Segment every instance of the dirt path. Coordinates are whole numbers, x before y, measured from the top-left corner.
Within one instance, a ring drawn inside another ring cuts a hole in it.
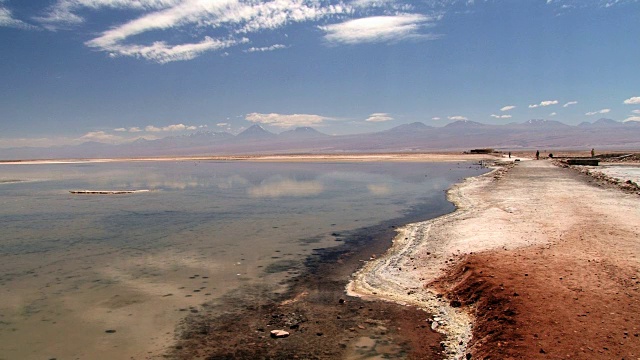
[[[455,213],[430,221],[410,225],[401,232],[386,256],[371,262],[355,276],[349,287],[350,293],[420,305],[439,315],[436,327],[448,332],[447,350],[450,358],[461,357],[504,359],[568,358],[575,359],[636,359],[640,357],[640,198],[636,195],[594,186],[578,173],[556,167],[546,161],[523,161],[504,174],[495,173],[466,181],[449,192],[450,197],[460,208]]]

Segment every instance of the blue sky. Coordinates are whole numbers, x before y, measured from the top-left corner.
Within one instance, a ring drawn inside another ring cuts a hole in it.
[[[0,0],[0,147],[74,144],[90,140],[120,144],[141,137],[150,139],[202,130],[238,132],[256,123],[276,133],[297,126],[312,126],[330,135],[378,131],[416,120],[436,127],[461,118],[495,125],[543,118],[573,124],[605,117],[620,121],[640,121],[640,0],[427,0],[419,1],[363,0],[342,1],[304,0],[241,1],[235,0]]]

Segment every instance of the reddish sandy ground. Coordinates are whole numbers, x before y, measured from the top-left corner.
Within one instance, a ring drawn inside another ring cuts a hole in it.
[[[536,223],[536,233],[531,236],[544,240],[543,244],[508,250],[494,250],[465,255],[449,273],[431,284],[444,293],[454,306],[463,306],[475,316],[472,339],[467,350],[467,357],[483,359],[640,359],[640,197],[636,194],[626,194],[617,189],[606,188],[570,170],[554,167],[546,161],[531,161],[518,165],[494,183],[492,190],[483,195],[481,200],[498,206],[505,198],[506,187],[518,187],[523,195],[518,211],[525,213],[529,223]],[[495,237],[506,236],[503,231],[518,232],[518,225],[510,227],[495,226]],[[516,201],[513,191],[509,191],[509,202]],[[530,236],[526,231],[520,231],[519,236]],[[522,229],[529,227],[523,223]]]

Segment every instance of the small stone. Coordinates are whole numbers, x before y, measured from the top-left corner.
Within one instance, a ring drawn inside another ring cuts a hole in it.
[[[274,338],[285,338],[289,336],[290,334],[289,332],[282,330],[272,330],[270,333],[271,337]]]
[[[105,333],[107,333],[111,334],[116,332],[117,331],[113,329],[112,329],[105,330]]]
[[[539,352],[542,354],[546,354],[546,352],[542,347]]]

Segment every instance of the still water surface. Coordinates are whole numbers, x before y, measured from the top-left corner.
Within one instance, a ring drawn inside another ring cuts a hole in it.
[[[28,165],[0,165],[0,359],[140,359],[158,356],[172,341],[176,324],[188,313],[202,304],[252,284],[268,285],[275,291],[284,291],[283,281],[303,271],[303,261],[317,249],[341,244],[335,235],[403,216],[417,208],[429,208],[431,213],[444,213],[454,210],[442,191],[463,178],[485,171],[468,163],[268,163],[232,162],[124,162],[110,163]],[[72,195],[69,190],[124,190],[149,189],[144,193],[121,195]]]

